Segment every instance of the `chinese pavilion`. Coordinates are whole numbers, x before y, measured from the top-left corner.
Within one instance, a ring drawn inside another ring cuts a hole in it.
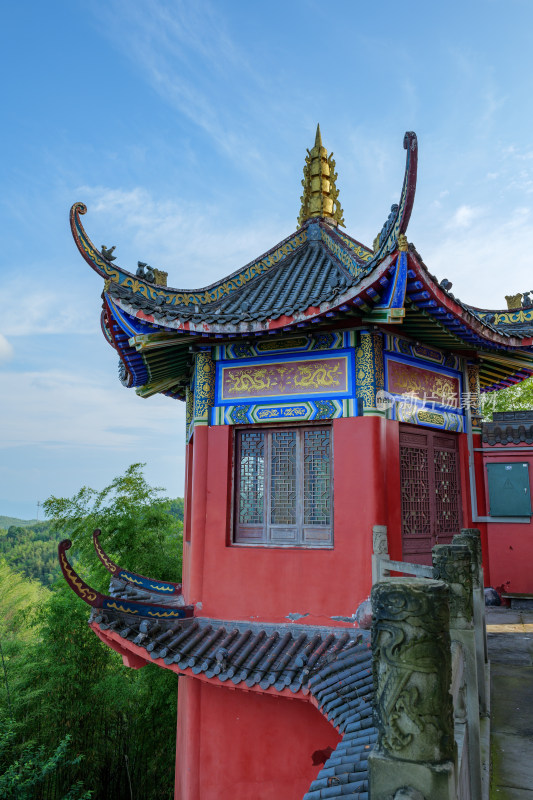
[[[69,585],[93,608],[89,625],[133,669],[152,661],[180,675],[175,796],[181,800],[289,800],[293,798],[368,797],[367,757],[375,739],[371,712],[372,686],[368,632],[357,626],[355,611],[371,591],[372,526],[386,526],[391,558],[430,564],[431,547],[473,524],[482,529],[486,576],[489,581],[479,394],[519,382],[533,373],[533,320],[467,306],[451,293],[450,281],[435,279],[406,235],[415,195],[418,150],[416,134],[405,134],[406,166],[401,195],[370,248],[345,233],[334,161],[323,146],[318,128],[314,145],[306,156],[298,229],[266,253],[214,284],[197,290],[172,289],[166,286],[166,273],[139,262],[135,275],[117,266],[111,249],[94,247],[81,223],[86,207],[78,202],[71,210],[72,235],[82,256],[104,281],[102,331],[119,358],[120,380],[146,398],[158,393],[186,402],[186,459],[183,585],[152,580],[114,564],[105,553],[105,536],[95,531],[95,550],[112,575],[110,593],[104,596],[85,584],[66,558],[69,542],[60,545],[60,562]]]

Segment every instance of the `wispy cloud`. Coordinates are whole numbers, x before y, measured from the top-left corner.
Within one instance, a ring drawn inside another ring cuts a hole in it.
[[[0,362],[8,361],[12,358],[13,354],[13,348],[11,344],[5,336],[0,333]]]
[[[52,288],[50,282],[35,276],[29,289],[27,277],[21,276],[13,279],[6,284],[0,295],[3,312],[0,322],[0,328],[4,336],[14,337],[18,336],[55,334],[60,333],[90,333],[98,331],[99,321],[99,300],[96,292],[94,298],[88,299],[81,286],[75,283],[64,286],[59,280]],[[0,360],[2,348],[0,343]]]
[[[420,239],[417,235],[423,257],[431,272],[441,279],[445,277],[453,281],[453,292],[465,302],[480,307],[497,309],[505,307],[504,295],[527,291],[533,284],[531,273],[531,253],[533,249],[533,233],[532,216],[530,208],[518,206],[504,221],[480,216],[470,227],[457,227],[439,238],[434,231],[429,231]]]
[[[171,4],[155,0],[131,4],[120,0],[115,0],[98,9],[101,27],[117,48],[121,50],[161,98],[210,137],[219,150],[247,168],[260,166],[260,154],[248,133],[253,129],[255,119],[263,112],[266,93],[270,104],[275,100],[270,83],[266,81],[243,50],[232,38],[227,28],[225,16],[217,6],[203,0],[193,3],[176,0]]]
[[[143,187],[126,191],[103,186],[86,187],[77,190],[88,204],[90,214],[94,214],[94,224],[99,230],[120,231],[122,241],[116,240],[105,244],[116,244],[117,263],[129,271],[135,271],[137,259],[148,261],[152,266],[169,271],[169,285],[184,288],[198,288],[220,279],[258,256],[290,233],[290,229],[280,231],[279,224],[265,220],[255,224],[229,218],[224,208],[178,199],[172,201],[156,199]]]
[[[469,228],[473,223],[483,212],[481,208],[468,205],[461,205],[455,212],[447,224],[447,227],[452,230]]]
[[[2,379],[11,390],[0,397],[2,428],[2,447],[23,447],[28,445],[55,450],[65,448],[100,448],[104,450],[126,450],[137,455],[142,452],[141,443],[146,436],[164,437],[169,425],[173,428],[184,420],[183,404],[163,397],[151,398],[150,408],[130,390],[125,390],[113,376],[100,383],[97,378],[87,377],[82,370],[52,370],[16,372],[3,370]]]

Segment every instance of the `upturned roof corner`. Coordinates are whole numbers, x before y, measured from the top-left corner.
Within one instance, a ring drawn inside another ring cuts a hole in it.
[[[338,198],[339,192],[336,186],[337,174],[335,170],[335,163],[332,152],[328,157],[327,149],[323,146],[319,124],[317,127],[314,148],[308,150],[303,171],[304,177],[302,181],[303,191],[301,198],[301,207],[298,219],[298,227],[301,227],[309,219],[319,217],[325,218],[337,225],[345,226],[343,211]]]

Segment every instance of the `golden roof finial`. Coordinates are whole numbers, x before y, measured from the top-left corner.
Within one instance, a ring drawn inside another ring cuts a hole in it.
[[[307,220],[314,217],[322,217],[327,218],[336,224],[344,226],[343,210],[338,199],[339,192],[336,186],[337,173],[335,171],[335,163],[332,152],[329,156],[322,144],[320,126],[317,125],[315,144],[311,151],[307,150],[302,183],[303,188],[302,203],[298,220],[299,227]]]

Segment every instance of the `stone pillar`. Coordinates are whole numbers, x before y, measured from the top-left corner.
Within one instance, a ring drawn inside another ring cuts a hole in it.
[[[356,351],[356,396],[362,403],[362,415],[367,416],[382,416],[387,413],[377,408],[376,396],[378,391],[383,390],[384,386],[383,338],[380,332],[361,332],[360,344]]]
[[[455,796],[454,740],[452,699],[449,690],[451,682],[451,655],[449,625],[448,587],[441,581],[404,578],[391,578],[375,585],[372,590],[373,623],[372,627],[373,670],[375,694],[374,716],[379,739],[370,758],[370,791],[372,800],[387,800],[403,787],[419,792],[429,800],[452,800]]]
[[[435,579],[444,581],[448,585],[450,593],[450,629],[451,639],[462,648],[464,663],[464,685],[465,695],[464,702],[466,714],[468,751],[462,756],[468,759],[471,798],[482,798],[482,772],[480,734],[480,713],[478,687],[479,677],[477,663],[474,618],[472,554],[468,546],[455,544],[437,545],[432,550]],[[458,709],[459,717],[463,715],[462,703]]]
[[[195,363],[194,379],[193,422],[194,425],[210,425],[210,412],[214,403],[215,383],[215,364],[212,358],[210,351],[201,351],[196,354]]]
[[[388,545],[387,526],[381,525],[374,525],[372,530],[373,542],[372,569],[372,584],[377,583],[380,578],[379,562],[380,558],[384,558],[388,557]]]
[[[473,593],[473,607],[474,629],[476,641],[476,657],[478,673],[478,686],[480,710],[481,714],[488,714],[490,693],[488,674],[488,659],[485,616],[484,593],[484,583],[482,563],[481,536],[479,529],[473,528],[461,529],[461,533],[453,537],[453,544],[468,546],[471,556],[471,562]]]

